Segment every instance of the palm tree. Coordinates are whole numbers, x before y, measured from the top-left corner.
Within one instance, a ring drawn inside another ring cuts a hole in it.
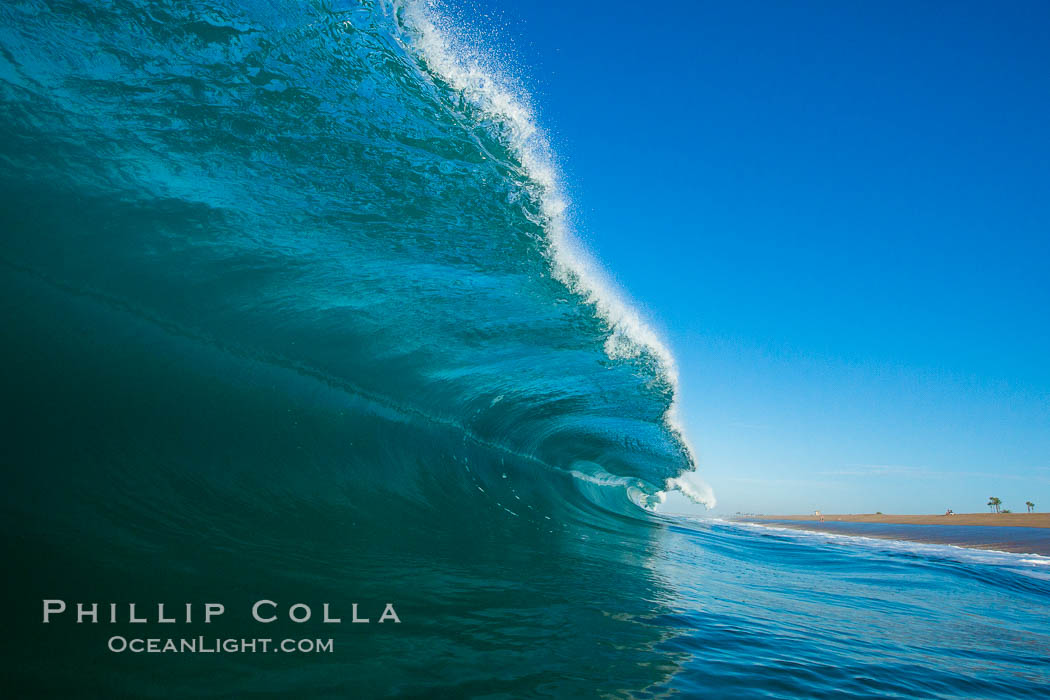
[[[990,497],[989,501],[987,505],[991,507],[996,514],[1000,512],[1001,499],[994,497]]]
[[[1026,501],[1027,512],[1031,513],[1036,505],[1031,501]]]

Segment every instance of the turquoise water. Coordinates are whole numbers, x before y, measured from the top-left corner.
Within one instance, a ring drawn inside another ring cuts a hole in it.
[[[649,508],[672,486],[711,504],[714,496],[695,478],[676,480],[696,463],[674,415],[675,373],[670,356],[572,241],[552,162],[523,97],[449,38],[457,33],[423,6],[340,2],[26,2],[0,4],[0,301],[5,331],[0,377],[5,403],[3,538],[9,582],[5,669],[15,696],[87,697],[656,696],[672,693],[743,697],[893,696],[1033,696],[1050,691],[1047,559],[814,537],[656,515]],[[332,653],[134,655],[106,650],[111,635],[332,638]],[[148,623],[41,623],[42,599],[169,607],[220,601],[228,611],[217,622]],[[259,599],[331,607],[346,622],[356,602],[369,625],[252,621],[248,610]],[[375,624],[385,603],[395,603],[400,624]]]

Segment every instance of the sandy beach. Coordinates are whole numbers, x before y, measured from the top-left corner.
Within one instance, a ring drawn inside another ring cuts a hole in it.
[[[845,514],[824,514],[824,522],[846,522],[888,524],[978,526],[1019,527],[1050,528],[1050,513],[960,513],[948,516],[942,515]],[[746,520],[818,521],[818,517],[811,514],[805,515],[767,515],[747,516]]]

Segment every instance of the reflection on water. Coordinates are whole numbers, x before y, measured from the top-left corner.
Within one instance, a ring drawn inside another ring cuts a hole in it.
[[[1020,555],[975,552],[939,547],[841,539],[834,541],[804,533],[720,523],[683,520],[667,529],[661,540],[663,553],[656,568],[676,595],[665,623],[682,632],[663,647],[690,657],[667,687],[703,695],[719,695],[731,689],[779,697],[869,697],[875,695],[974,697],[1017,697],[1050,693],[1050,622],[1044,612],[1050,602],[1049,559],[1027,559]]]

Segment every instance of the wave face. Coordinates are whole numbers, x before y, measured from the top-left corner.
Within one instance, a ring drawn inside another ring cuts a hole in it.
[[[14,696],[93,697],[655,696],[673,692],[815,697],[839,692],[971,696],[1001,682],[1029,697],[1047,689],[1046,678],[1031,670],[1024,644],[1045,645],[1045,623],[1007,614],[996,640],[1017,659],[926,642],[916,630],[949,614],[964,621],[995,606],[1047,605],[1047,581],[974,562],[945,567],[937,558],[867,557],[709,526],[677,525],[646,510],[670,481],[712,503],[709,491],[681,478],[695,463],[674,418],[674,369],[667,351],[608,288],[570,238],[547,151],[522,102],[457,50],[448,28],[419,6],[342,2],[84,2],[21,0],[0,4],[0,307],[6,335],[0,350],[0,388],[5,399],[5,488],[0,490],[11,611],[3,655]],[[107,652],[108,637],[333,638],[332,654],[140,655]],[[151,607],[222,602],[228,612],[213,624],[42,623],[43,598]],[[313,606],[310,622],[253,623],[250,606],[261,598]],[[892,638],[851,656],[842,650],[873,623]],[[923,572],[911,607],[892,606],[910,565]],[[821,589],[804,567],[854,572]],[[385,603],[394,603],[401,624],[376,624]],[[820,665],[829,648],[853,677]],[[818,636],[794,634],[806,620],[822,629]],[[320,622],[323,602],[343,624]],[[371,624],[350,624],[354,602]],[[940,668],[935,682],[923,678],[932,657]],[[967,581],[966,597],[945,597]]]
[[[630,632],[653,583],[644,563],[656,521],[646,510],[669,480],[694,467],[691,451],[672,421],[675,386],[670,356],[625,305],[608,292],[568,234],[542,141],[517,99],[459,54],[420,6],[341,2],[27,2],[0,7],[1,198],[5,395],[9,397],[13,486],[3,499],[13,561],[30,573],[19,585],[25,598],[147,602],[222,597],[229,609],[248,610],[254,597],[318,603],[397,603],[403,626],[331,631],[341,649],[334,674],[331,659],[244,661],[258,673],[248,682],[242,665],[207,666],[213,692],[426,692],[429,687],[514,693],[537,686],[536,668],[545,668],[558,688],[592,692],[595,674],[580,671],[583,656],[611,688],[644,687],[667,674],[662,664],[638,665],[659,631]],[[150,688],[157,696],[199,694],[199,678],[106,653],[102,638],[90,645],[42,631],[35,604],[24,620],[34,645],[13,652],[28,686],[44,678],[68,694]],[[602,592],[619,611],[615,618],[594,607],[594,576],[611,580],[616,572],[624,590]],[[45,660],[66,654],[87,660],[97,671],[58,673]],[[259,636],[258,626],[230,620],[229,636]],[[635,641],[591,653],[594,637]],[[125,679],[117,689],[102,671],[116,668]],[[512,664],[512,652],[544,660]],[[42,547],[52,564],[34,566]]]
[[[503,92],[462,70],[438,42],[439,32],[411,7],[213,5],[207,9],[117,2],[94,9],[72,4],[64,14],[11,7],[4,122],[16,125],[6,150],[21,186],[67,188],[82,216],[42,222],[29,199],[11,223],[38,234],[13,237],[5,252],[9,263],[199,337],[307,373],[414,421],[448,430],[539,465],[567,471],[583,464],[635,479],[650,493],[693,464],[688,449],[667,419],[675,392],[667,354],[600,294],[569,252],[549,176],[538,171],[525,130],[532,128]],[[67,251],[58,266],[54,248]]]

